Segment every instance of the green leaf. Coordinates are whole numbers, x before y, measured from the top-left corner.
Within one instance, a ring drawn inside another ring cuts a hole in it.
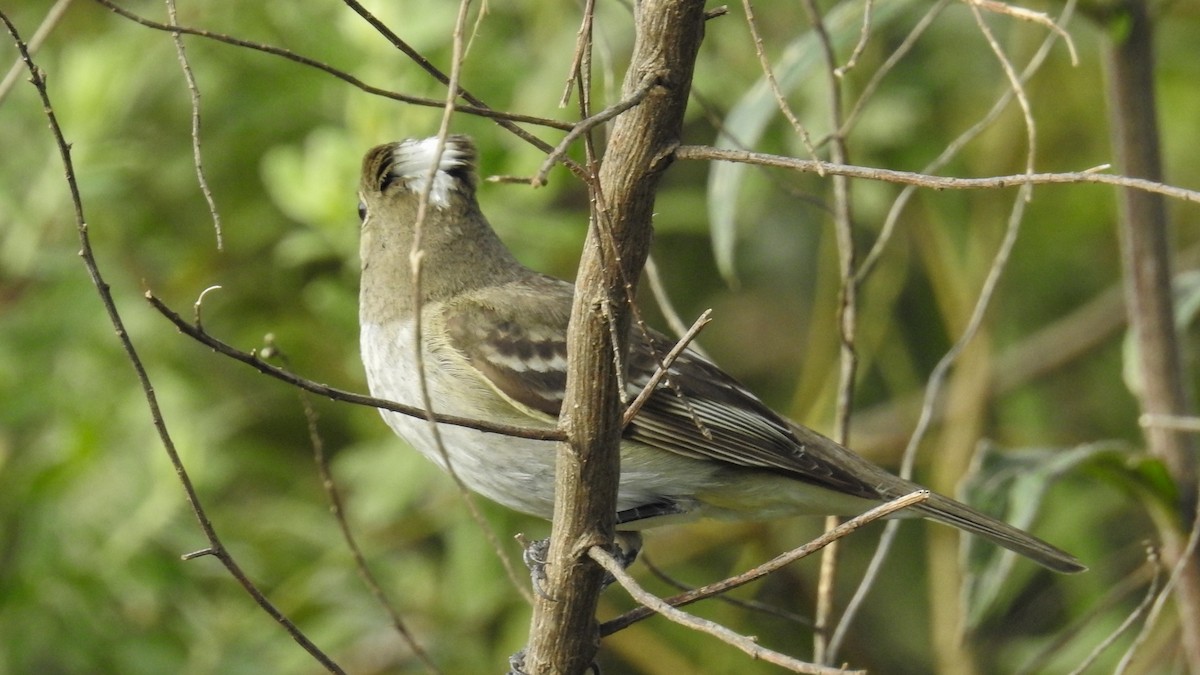
[[[1002,453],[986,442],[977,455],[975,466],[960,490],[962,500],[1019,528],[1029,530],[1034,523],[1048,490],[1064,475],[1077,472],[1083,465],[1125,463],[1131,455],[1127,447],[1116,442],[1100,442],[1067,449],[1035,449]],[[1013,572],[1016,554],[974,538],[964,540],[971,571],[965,581],[964,595],[967,605],[968,626],[978,626],[986,616],[1001,609],[1015,594],[1003,592]]]
[[[713,246],[718,269],[727,282],[736,285],[735,256],[736,246],[741,226],[739,198],[750,165],[728,162],[714,164],[709,175],[707,194]],[[780,114],[775,97],[764,74],[752,85],[722,122],[723,131],[713,143],[719,149],[736,149],[755,148],[769,123]],[[795,90],[806,78],[819,74],[824,67],[821,42],[815,32],[810,30],[794,38],[771,69],[781,91],[786,95]],[[844,49],[859,37],[862,20],[862,3],[845,0],[828,13],[825,24],[835,49]],[[882,26],[913,4],[912,0],[897,0],[876,5],[872,19],[875,26]]]

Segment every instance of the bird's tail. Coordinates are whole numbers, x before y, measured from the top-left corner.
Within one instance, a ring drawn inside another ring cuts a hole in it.
[[[925,517],[983,537],[1003,547],[1013,551],[1051,570],[1064,573],[1077,573],[1086,571],[1086,567],[1073,556],[1017,528],[952,499],[932,492],[929,499],[913,509]]]

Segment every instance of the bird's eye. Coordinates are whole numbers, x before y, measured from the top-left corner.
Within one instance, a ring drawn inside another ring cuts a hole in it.
[[[358,214],[360,222],[364,221],[367,214],[367,207],[365,203],[361,199],[358,204]]]

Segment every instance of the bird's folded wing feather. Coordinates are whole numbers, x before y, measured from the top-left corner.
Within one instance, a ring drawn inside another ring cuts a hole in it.
[[[894,486],[898,495],[908,491],[890,483],[905,483],[809,429],[796,427],[777,415],[734,379],[696,353],[687,350],[677,358],[625,432],[628,439],[692,458],[782,473],[802,481],[868,499],[879,499]],[[559,280],[540,276],[509,286],[461,297],[445,308],[445,323],[450,342],[494,389],[516,407],[555,417],[561,409],[566,381],[566,333],[573,287]],[[635,328],[631,337],[628,371],[629,398],[636,397],[653,375],[674,343],[659,333],[644,334]],[[490,301],[494,297],[504,297],[504,303]]]

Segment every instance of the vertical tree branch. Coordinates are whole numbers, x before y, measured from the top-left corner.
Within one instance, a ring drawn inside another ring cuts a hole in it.
[[[1143,414],[1188,415],[1191,403],[1182,378],[1182,367],[1172,305],[1170,239],[1165,203],[1161,196],[1130,190],[1120,191],[1120,231],[1127,309],[1136,344],[1136,370],[1140,375],[1139,401]],[[1111,132],[1120,171],[1129,176],[1160,180],[1162,175],[1156,107],[1152,20],[1144,0],[1128,0],[1122,4],[1119,20],[1126,29],[1108,48]],[[1186,433],[1157,425],[1146,428],[1148,450],[1165,464],[1179,491],[1179,521],[1160,523],[1166,560],[1174,565],[1184,553],[1184,537],[1196,515],[1197,483],[1194,445]],[[1200,673],[1200,566],[1195,558],[1185,562],[1176,591],[1183,645],[1192,671]]]
[[[659,178],[672,159],[679,138],[695,60],[703,32],[704,6],[703,0],[643,0],[636,5],[636,37],[631,64],[625,78],[624,96],[632,94],[647,77],[658,77],[659,84],[642,103],[616,119],[593,199],[595,204],[576,284],[576,294],[568,339],[569,371],[561,425],[568,437],[557,452],[556,499],[549,557],[547,594],[536,601],[524,670],[530,673],[580,673],[591,664],[599,644],[595,612],[603,571],[586,553],[592,545],[607,546],[612,539],[618,480],[621,404],[617,363],[624,363],[631,309],[626,301],[626,280],[636,280],[650,248],[652,207]],[[611,358],[610,322],[617,330],[619,359]],[[617,250],[604,251],[609,240]]]
[[[855,336],[857,329],[857,258],[853,238],[853,224],[848,177],[833,175],[832,180],[834,202],[833,211],[841,281],[837,309],[840,343],[839,381],[833,438],[844,445],[849,445],[850,421],[857,368],[857,355],[855,349]],[[815,0],[805,0],[802,4],[819,39],[825,61],[830,121],[830,158],[833,163],[841,164],[848,163],[848,152],[843,128],[844,114],[841,77],[833,44]],[[833,608],[833,593],[836,577],[839,547],[836,542],[823,550],[819,576],[814,637],[814,661],[823,665],[833,656],[828,653],[828,634]],[[839,526],[840,518],[832,515],[827,517],[825,527],[827,532]]]

